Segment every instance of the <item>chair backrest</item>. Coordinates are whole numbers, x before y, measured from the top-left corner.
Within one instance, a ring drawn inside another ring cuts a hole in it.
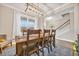
[[[39,39],[40,37],[40,30],[39,29],[35,30],[32,30],[28,29],[27,32],[27,40],[29,40],[31,34],[31,36],[34,35],[32,36],[36,35]]]
[[[31,30],[31,29],[28,29],[28,31],[27,31],[27,42],[26,42],[27,49],[30,49],[32,47],[34,48],[36,46],[38,47],[39,46],[39,39],[40,39],[40,30]],[[28,55],[29,51],[27,51],[27,55]],[[31,39],[32,41],[29,40]],[[30,47],[30,48],[29,48]],[[33,49],[32,49],[33,50]]]
[[[44,29],[43,34],[43,36],[46,36],[46,33],[49,37],[50,35],[50,30],[46,29]]]
[[[27,35],[27,31],[29,30],[25,29],[23,31],[22,29],[22,34],[23,36]]]
[[[15,40],[18,40],[23,38],[23,36],[15,36]]]
[[[51,31],[47,29],[43,29],[43,36],[42,41],[42,45],[44,45],[45,41],[48,40],[49,40],[50,32]],[[47,35],[48,38],[46,38]]]
[[[50,33],[51,36],[52,34],[52,37],[56,35],[56,30],[52,29]]]
[[[56,34],[56,30],[51,29],[53,30],[51,31],[55,33],[53,34]]]
[[[46,39],[45,37],[47,36],[49,38],[50,36],[50,30],[46,29],[44,29],[43,32],[43,44]],[[48,39],[48,40],[49,40],[49,39]]]

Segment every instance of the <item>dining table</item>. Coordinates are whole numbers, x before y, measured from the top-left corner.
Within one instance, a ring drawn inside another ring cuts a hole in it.
[[[29,43],[32,42],[32,43],[37,41],[38,43],[38,40],[42,41],[43,35],[43,33],[41,33],[40,36],[40,38],[38,38],[38,35],[34,34],[30,35],[29,40],[28,42],[27,41],[27,36],[22,37],[24,36],[20,36],[18,40],[16,40],[16,55],[21,55],[22,49],[23,51],[23,46],[25,46],[27,42],[28,43]],[[48,36],[48,34],[45,35]]]

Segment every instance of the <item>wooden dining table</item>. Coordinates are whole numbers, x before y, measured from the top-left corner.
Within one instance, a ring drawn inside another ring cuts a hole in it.
[[[16,41],[16,55],[20,55],[23,49],[22,49],[25,44],[27,43],[27,38],[26,40],[27,36],[23,37],[21,37],[17,40]],[[38,43],[38,39],[41,41],[43,40],[41,38],[43,38],[43,34],[41,33],[40,35],[40,40],[38,37],[38,35],[30,35],[29,39],[29,43],[32,42],[33,42],[37,41]],[[48,36],[48,34],[45,35]]]

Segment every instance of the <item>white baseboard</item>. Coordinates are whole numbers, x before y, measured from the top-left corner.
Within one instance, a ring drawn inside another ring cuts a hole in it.
[[[56,38],[57,40],[61,40],[70,42],[74,42],[74,40],[70,40],[66,39]]]

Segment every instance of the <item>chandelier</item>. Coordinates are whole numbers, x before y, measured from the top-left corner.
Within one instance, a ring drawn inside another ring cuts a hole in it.
[[[25,12],[30,11],[42,16],[44,16],[44,14],[41,8],[38,7],[40,6],[37,6],[32,3],[25,3],[26,9],[25,7]]]

